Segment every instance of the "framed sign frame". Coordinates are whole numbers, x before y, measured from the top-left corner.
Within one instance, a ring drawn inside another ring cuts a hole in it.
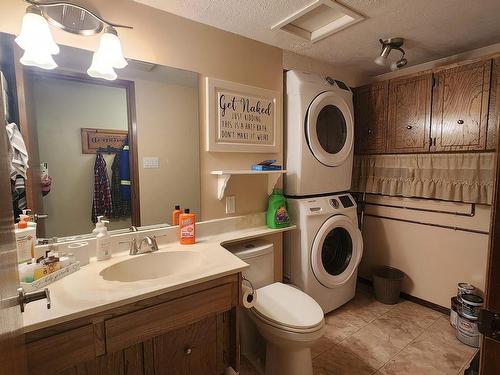
[[[281,97],[278,91],[270,90],[207,77],[206,82],[206,150],[213,152],[280,153],[281,139],[281,130],[282,108]]]

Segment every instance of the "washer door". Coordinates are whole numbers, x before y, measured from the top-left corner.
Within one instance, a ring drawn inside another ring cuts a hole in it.
[[[312,102],[309,107],[306,120],[305,128],[307,140],[311,151],[315,158],[326,166],[337,166],[343,163],[350,154],[353,144],[353,120],[351,112],[345,101],[333,92],[324,92],[316,97]]]
[[[336,215],[328,219],[321,227],[318,231],[312,245],[311,254],[311,263],[313,272],[317,280],[326,287],[331,288],[337,287],[347,282],[352,276],[359,264],[362,256],[363,248],[363,243],[361,233],[357,227],[347,216],[341,215]]]

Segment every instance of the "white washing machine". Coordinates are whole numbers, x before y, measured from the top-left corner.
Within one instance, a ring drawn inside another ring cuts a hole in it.
[[[312,198],[288,199],[289,211],[297,226],[297,230],[286,233],[285,238],[284,270],[285,278],[316,300],[321,306],[325,314],[343,305],[354,297],[357,277],[357,272],[363,251],[363,242],[361,233],[358,228],[357,205],[350,194],[339,194]]]
[[[286,143],[285,147],[286,159],[285,192],[287,196],[305,196],[345,191],[350,189],[351,185],[353,158],[354,122],[352,93],[348,86],[342,82],[331,78],[292,70],[286,73]]]

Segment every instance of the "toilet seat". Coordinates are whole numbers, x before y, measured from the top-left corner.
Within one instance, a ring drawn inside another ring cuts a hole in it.
[[[289,285],[278,282],[258,289],[257,292],[257,297],[255,305],[251,310],[255,317],[264,323],[284,331],[296,333],[308,333],[315,332],[322,329],[324,325],[324,319],[323,310],[314,299],[300,290]]]

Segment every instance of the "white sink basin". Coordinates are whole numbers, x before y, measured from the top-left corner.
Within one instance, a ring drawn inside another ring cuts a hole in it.
[[[148,253],[147,254],[132,256],[131,258],[107,267],[100,272],[100,276],[105,280],[110,281],[131,282],[154,279],[182,273],[199,265],[201,261],[199,252],[183,250],[181,251],[175,251]]]

